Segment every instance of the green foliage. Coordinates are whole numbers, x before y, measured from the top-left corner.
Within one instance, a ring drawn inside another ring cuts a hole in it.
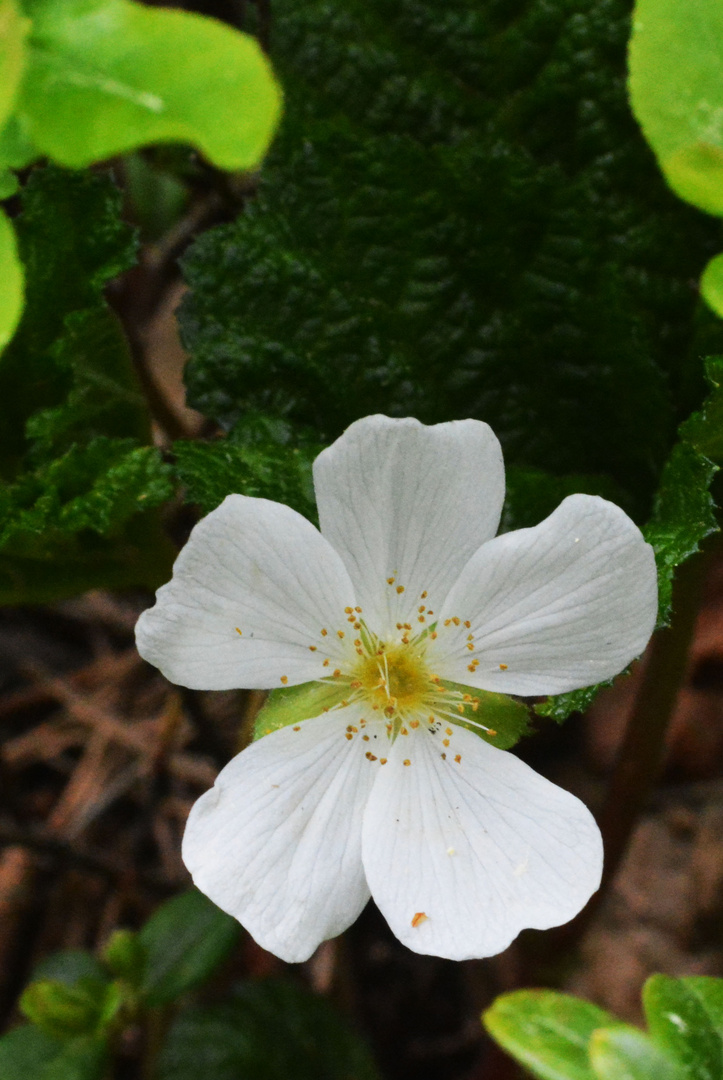
[[[285,1080],[292,1075],[299,1080],[377,1080],[377,1073],[367,1049],[327,1002],[290,982],[271,981],[238,985],[220,1004],[201,1007],[179,1001],[213,975],[238,940],[240,926],[194,889],[163,904],[137,933],[120,929],[112,935],[99,960],[87,952],[73,951],[55,954],[39,965],[21,999],[21,1010],[31,1022],[0,1037],[0,1078],[8,1080],[103,1080],[113,1072],[111,1054],[125,1030],[150,1021],[156,1031],[160,1019],[164,1038],[152,1072],[154,1080],[194,1080],[201,1075],[206,1080]]]
[[[25,62],[25,39],[29,25],[28,20],[24,18],[16,0],[0,0],[0,129],[12,113]]]
[[[186,373],[191,403],[234,432],[249,412],[280,418],[300,438],[309,431],[328,442],[354,418],[376,411],[434,421],[473,415],[488,421],[502,439],[508,462],[561,477],[574,474],[609,476],[639,520],[643,520],[679,420],[701,400],[700,341],[718,332],[709,319],[694,320],[696,298],[688,283],[716,247],[703,220],[667,193],[628,113],[623,78],[629,11],[624,0],[589,0],[571,7],[567,0],[534,0],[524,5],[454,0],[441,11],[432,0],[379,0],[363,6],[351,0],[278,1],[274,8],[273,60],[287,89],[287,118],[263,173],[259,196],[237,222],[202,235],[185,260],[191,293],[181,316],[192,358]],[[525,520],[525,505],[511,508],[511,521]]]
[[[26,46],[25,72],[18,91],[15,113],[39,152],[68,167],[79,168],[147,143],[169,141],[192,143],[216,165],[230,170],[256,166],[270,140],[280,110],[280,95],[268,64],[255,41],[220,22],[184,11],[152,8],[129,0],[25,0],[32,23]]]
[[[227,439],[212,443],[178,441],[173,445],[176,458],[176,471],[185,489],[187,500],[198,505],[205,514],[218,506],[228,494],[236,492],[249,496],[262,497],[288,504],[312,520],[317,519],[311,471],[312,462],[320,447],[290,447],[269,442],[246,444]]]
[[[711,213],[723,215],[723,130],[720,123],[720,113],[723,106],[723,13],[717,0],[697,0],[682,6],[674,0],[636,0],[630,49],[630,93],[632,107],[670,185],[682,198]]]
[[[377,1080],[378,1074],[365,1046],[326,1002],[289,982],[265,981],[245,985],[237,989],[230,1001],[221,1005],[190,1009],[180,1015],[174,1023],[159,1057],[157,1080],[195,1080],[200,1075],[209,1080],[240,1080],[243,1076],[259,1080],[330,1080]]]
[[[193,145],[220,169],[250,169],[262,158],[277,123],[281,105],[281,94],[263,52],[252,38],[216,20],[184,11],[150,7],[132,0],[7,0],[0,0],[0,200],[14,194],[18,187],[10,169],[21,169],[44,156],[70,168],[80,168],[147,144],[173,141]],[[0,302],[0,350],[12,336],[22,305],[22,275],[14,253],[11,227],[4,217],[0,223],[0,271],[7,293]]]
[[[0,1038],[0,1076],[5,1080],[94,1080],[105,1080],[108,1052],[104,1042],[88,1037],[80,1037],[60,1042],[46,1035],[38,1027],[26,1026],[14,1030]]]
[[[145,976],[141,985],[141,992],[146,1003],[154,1006],[167,1004],[203,983],[229,954],[237,942],[240,934],[239,924],[230,916],[221,911],[201,893],[194,889],[180,895],[160,907],[140,931],[139,940],[146,954]]]
[[[158,584],[167,573],[171,554],[152,509],[168,499],[173,490],[170,469],[151,445],[148,412],[120,326],[102,298],[103,285],[132,263],[136,251],[133,236],[119,218],[119,194],[109,179],[48,169],[34,172],[24,191],[22,211],[16,226],[27,277],[27,304],[19,330],[0,360],[0,397],[13,405],[0,414],[0,603],[43,601],[99,585]]]
[[[45,979],[32,982],[20,997],[19,1004],[20,1011],[46,1035],[59,1040],[77,1036],[102,1037],[113,1022],[122,1004],[122,994],[118,985],[83,977],[71,986],[62,981]]]
[[[491,1036],[539,1080],[719,1080],[723,1067],[723,980],[701,976],[678,979],[656,974],[648,980],[642,994],[649,1034],[626,1025],[593,1004],[549,990],[524,990],[500,996],[482,1018]]]

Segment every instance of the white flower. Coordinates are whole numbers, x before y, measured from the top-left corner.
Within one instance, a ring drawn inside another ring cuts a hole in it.
[[[137,630],[138,650],[176,683],[200,689],[272,688],[328,679],[338,705],[266,735],[234,758],[190,813],[182,854],[199,888],[244,924],[260,944],[289,962],[305,960],[320,942],[345,930],[372,896],[398,938],[415,951],[459,959],[491,955],[505,948],[523,927],[550,928],[574,917],[599,884],[602,856],[600,833],[584,804],[457,721],[484,723],[484,706],[443,683],[522,695],[558,694],[612,677],[642,651],[655,624],[657,591],[653,551],[621,509],[597,496],[573,495],[537,527],[495,537],[505,490],[501,446],[487,424],[469,419],[427,427],[414,420],[372,416],[357,422],[316,459],[314,477],[322,532],[285,505],[233,494],[196,526],[154,608],[142,614]]]

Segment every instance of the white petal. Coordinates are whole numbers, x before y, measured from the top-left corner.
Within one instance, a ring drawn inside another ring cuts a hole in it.
[[[523,695],[558,694],[611,678],[642,652],[655,626],[657,607],[657,580],[653,550],[627,515],[615,505],[596,496],[574,495],[564,500],[554,513],[536,527],[501,535],[481,547],[464,569],[440,613],[439,634],[431,662],[441,677],[486,689]],[[460,624],[443,625],[451,617]],[[480,661],[472,673],[470,663]]]
[[[231,495],[196,526],[174,565],[173,579],[158,591],[156,606],[142,614],[135,631],[139,652],[175,683],[199,689],[272,688],[287,682],[292,685],[329,675],[324,658],[340,659],[346,654],[341,637],[348,629],[344,607],[354,604],[353,586],[338,554],[309,522],[289,507],[262,499]]]
[[[487,424],[474,420],[455,421],[428,427],[413,418],[397,419],[374,415],[355,422],[333,445],[319,455],[313,467],[321,531],[342,556],[352,578],[367,625],[378,633],[386,633],[398,621],[409,621],[422,601],[427,609],[437,609],[472,553],[496,532],[504,495],[504,472],[500,444]]]
[[[524,927],[545,929],[568,921],[579,911],[599,884],[602,865],[601,837],[591,814],[578,799],[541,777],[512,754],[496,749],[463,728],[455,728],[443,761],[439,737],[418,731],[412,739],[397,738],[385,770],[380,772],[367,805],[363,823],[362,858],[372,896],[397,937],[412,950],[458,960],[493,955],[503,950]],[[410,764],[401,764],[405,754]]]
[[[351,707],[303,722],[297,729],[288,726],[257,741],[231,761],[220,774],[214,787],[192,807],[183,842],[183,857],[197,887],[224,910],[238,918],[260,945],[291,963],[307,959],[321,941],[339,934],[354,921],[370,897],[361,862],[361,821],[363,809],[380,765],[365,758],[365,752],[387,740],[381,723],[365,729],[372,737],[364,743],[359,733],[346,740],[347,723],[359,727],[359,711]]]

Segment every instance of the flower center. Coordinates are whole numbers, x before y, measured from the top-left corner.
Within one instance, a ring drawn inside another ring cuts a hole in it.
[[[415,713],[424,710],[435,687],[421,651],[406,644],[392,644],[379,643],[377,650],[372,655],[365,655],[356,667],[354,677],[374,708],[383,710],[388,715]]]

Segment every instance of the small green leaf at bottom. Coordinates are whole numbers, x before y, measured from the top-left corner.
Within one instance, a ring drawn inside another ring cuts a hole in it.
[[[483,1015],[483,1023],[492,1037],[512,1056],[526,1067],[538,1080],[596,1080],[588,1055],[588,1046],[594,1030],[619,1023],[612,1015],[592,1004],[574,997],[549,990],[523,990],[501,995]]]

